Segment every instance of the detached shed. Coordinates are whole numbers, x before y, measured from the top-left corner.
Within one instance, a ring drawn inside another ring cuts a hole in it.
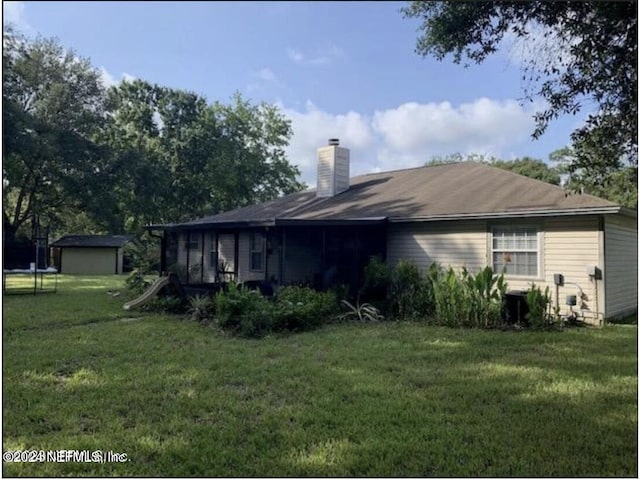
[[[50,245],[54,250],[55,262],[60,272],[66,274],[91,275],[121,274],[123,270],[123,247],[128,243],[133,240],[133,236],[127,235],[65,235]]]

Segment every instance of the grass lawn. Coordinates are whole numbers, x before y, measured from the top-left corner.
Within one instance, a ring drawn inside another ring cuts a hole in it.
[[[312,332],[254,340],[230,338],[213,328],[170,316],[122,311],[123,298],[111,298],[105,291],[121,287],[122,279],[61,277],[57,294],[3,297],[3,451],[20,449],[113,451],[127,453],[127,463],[3,463],[3,475],[46,476],[515,476],[637,476],[637,324],[609,325],[601,329],[577,328],[561,332],[507,332],[435,328],[412,323],[334,324]]]

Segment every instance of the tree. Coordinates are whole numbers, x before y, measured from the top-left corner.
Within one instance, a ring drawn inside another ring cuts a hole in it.
[[[576,159],[575,151],[569,146],[552,152],[548,158],[557,164],[556,168],[566,179],[565,185],[568,189],[582,193],[592,194],[633,209],[637,209],[638,203],[638,166],[624,166],[615,168],[611,167],[606,171],[600,170],[596,171],[578,166],[580,164]],[[582,153],[588,156],[588,151]],[[583,149],[586,144],[582,144]]]
[[[550,168],[543,160],[527,157],[523,157],[511,161],[499,160],[495,160],[488,164],[517,173],[524,176],[556,185],[560,185],[560,176],[557,170]]]
[[[99,167],[102,150],[92,140],[92,135],[99,129],[104,116],[104,92],[98,71],[92,67],[88,60],[79,57],[71,50],[65,50],[55,40],[39,38],[29,43],[10,27],[3,32],[3,158],[3,222],[6,237],[13,238],[18,230],[36,215],[51,223],[74,208],[81,207],[101,178]]]
[[[451,53],[455,63],[466,61],[480,63],[500,48],[507,34],[523,42],[530,41],[535,35],[543,40],[535,54],[524,60],[523,78],[529,86],[525,88],[525,98],[531,100],[538,95],[545,100],[547,107],[535,115],[537,126],[533,134],[535,139],[542,135],[552,119],[567,113],[575,114],[586,105],[596,104],[597,110],[588,116],[586,123],[572,134],[573,150],[571,169],[589,169],[599,176],[611,178],[610,171],[637,166],[637,134],[638,128],[637,89],[637,1],[600,2],[592,1],[554,2],[540,1],[518,2],[444,2],[414,1],[403,9],[404,16],[422,19],[421,31],[416,51],[423,56],[432,55],[441,60]]]
[[[271,199],[280,195],[299,190],[301,186],[295,179],[300,171],[286,161],[284,151],[291,133],[289,122],[272,105],[253,105],[237,94],[229,106],[217,102],[209,106],[205,99],[193,93],[167,88],[140,80],[119,84],[108,91],[112,120],[105,130],[103,141],[109,145],[119,158],[118,162],[128,172],[125,180],[118,187],[121,198],[118,207],[124,214],[128,230],[152,222],[177,222]]]
[[[474,153],[465,156],[458,152],[450,155],[433,157],[426,165],[436,165],[457,163],[465,161],[470,161],[493,166],[510,171],[531,178],[546,182],[555,185],[559,185],[561,180],[560,175],[560,171],[554,167],[550,167],[542,160],[529,157],[518,158],[509,161],[500,159],[490,156]]]

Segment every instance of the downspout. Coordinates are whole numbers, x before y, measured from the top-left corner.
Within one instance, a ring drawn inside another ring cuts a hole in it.
[[[265,226],[265,231],[264,252],[265,263],[264,274],[264,281],[267,282],[268,280],[268,275],[269,253],[269,228]]]
[[[239,283],[240,282],[239,273],[239,232],[235,230],[234,235],[234,277],[235,281]]]

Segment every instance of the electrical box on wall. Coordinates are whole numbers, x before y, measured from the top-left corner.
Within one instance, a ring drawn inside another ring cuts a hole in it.
[[[602,279],[602,274],[601,269],[594,265],[588,265],[586,269],[587,275],[592,278],[598,280]]]
[[[554,274],[554,284],[560,286],[564,286],[564,276],[561,274]]]

